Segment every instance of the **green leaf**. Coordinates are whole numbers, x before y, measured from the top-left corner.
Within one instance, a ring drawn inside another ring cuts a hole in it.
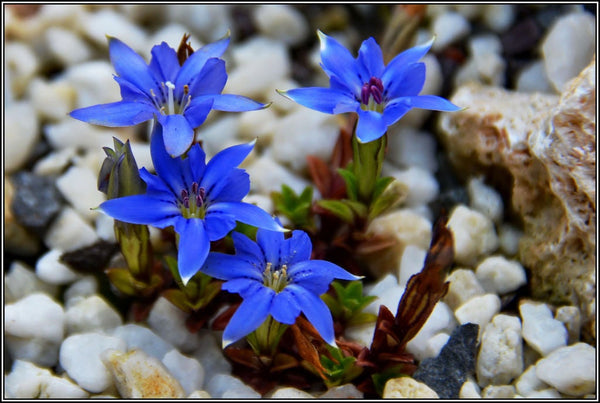
[[[354,221],[354,212],[352,208],[341,200],[318,200],[317,204],[332,214],[336,216],[346,222],[351,223]]]
[[[407,186],[396,180],[391,180],[379,196],[372,202],[368,216],[368,220],[372,220],[378,216],[392,209],[407,197]]]
[[[301,194],[299,196],[288,186],[283,183],[281,192],[272,192],[271,197],[276,211],[289,219],[297,229],[303,227],[312,225],[312,209],[313,188],[310,186],[305,187]]]
[[[354,173],[348,169],[338,168],[338,172],[345,182],[346,186],[346,190],[349,200],[358,200],[358,188],[357,179]]]
[[[129,296],[138,296],[143,294],[146,289],[149,288],[149,284],[139,281],[134,278],[129,270],[125,268],[112,268],[105,271],[111,283],[122,293]]]
[[[374,189],[373,194],[373,199],[375,199],[379,197],[387,187],[389,184],[395,180],[395,178],[391,177],[381,177],[377,179]]]
[[[347,325],[351,325],[369,323],[376,320],[376,315],[362,312],[364,308],[377,298],[376,296],[363,296],[363,285],[361,281],[351,281],[345,286],[336,280],[331,283],[336,295],[335,297],[329,294],[325,294],[321,297],[330,308],[332,315],[335,319],[339,320]]]

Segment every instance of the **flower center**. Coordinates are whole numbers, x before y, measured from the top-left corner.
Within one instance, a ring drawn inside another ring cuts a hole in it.
[[[361,91],[361,109],[366,110],[376,111],[382,113],[383,111],[383,94],[384,88],[381,79],[375,77],[371,77],[369,82],[363,84]]]
[[[190,190],[183,189],[180,194],[180,198],[178,201],[182,214],[186,219],[191,218],[204,218],[205,214],[205,189],[199,186],[197,182],[193,182]]]
[[[189,87],[186,83],[183,88],[183,93],[180,100],[175,100],[175,85],[169,81],[165,82],[161,82],[160,85],[161,93],[157,95],[152,88],[150,92],[154,104],[160,111],[163,115],[179,114],[183,114],[191,102],[191,95],[189,95]]]
[[[263,273],[263,284],[267,287],[271,288],[277,293],[283,290],[289,282],[287,274],[287,267],[284,263],[279,269],[272,270],[272,263],[268,262],[265,269]]]

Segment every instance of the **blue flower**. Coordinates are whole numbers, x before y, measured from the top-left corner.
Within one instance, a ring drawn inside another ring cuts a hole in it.
[[[225,51],[229,43],[228,37],[207,45],[193,52],[180,67],[176,51],[164,42],[153,47],[151,60],[148,66],[143,58],[118,39],[109,37],[109,50],[111,61],[117,74],[114,78],[120,86],[122,101],[83,108],[72,111],[70,116],[89,123],[111,127],[132,126],[156,117],[163,127],[165,146],[171,157],[178,157],[187,151],[193,142],[194,130],[204,122],[211,109],[223,111],[245,111],[263,109],[266,105],[242,96],[229,94],[221,94],[227,80],[225,61],[219,58]]]
[[[241,201],[247,194],[250,188],[249,176],[246,171],[237,167],[253,148],[254,142],[233,146],[221,151],[205,165],[205,153],[198,144],[193,145],[186,158],[170,158],[164,147],[161,125],[157,125],[151,139],[151,156],[157,175],[152,175],[144,168],[140,169],[140,175],[147,185],[146,193],[107,200],[100,205],[99,209],[115,219],[129,223],[151,225],[158,228],[173,226],[179,236],[178,253],[178,265],[180,274],[184,284],[199,270],[208,255],[211,241],[216,241],[226,236],[236,225],[236,220],[256,227],[277,231],[285,231],[271,215],[258,207]]]
[[[270,315],[278,322],[288,325],[294,324],[301,311],[328,344],[335,346],[335,341],[332,317],[328,307],[319,296],[327,291],[333,279],[354,280],[361,279],[334,264],[323,260],[310,260],[312,245],[309,236],[304,231],[294,230],[290,238],[284,240],[284,233],[258,229],[256,238],[258,242],[253,242],[246,236],[236,232],[231,233],[237,255],[230,255],[214,252],[210,253],[201,271],[216,278],[227,281],[221,287],[225,290],[242,295],[243,301],[232,317],[223,334],[223,348],[242,338],[258,328]]]
[[[418,95],[423,88],[426,70],[425,64],[419,61],[431,47],[433,40],[423,45],[411,48],[399,54],[385,66],[383,59],[382,50],[373,38],[363,41],[355,60],[350,52],[334,39],[318,31],[321,45],[321,66],[330,79],[330,88],[313,87],[294,89],[279,93],[306,107],[325,113],[334,114],[349,112],[356,112],[359,118],[355,134],[361,142],[370,142],[383,136],[389,126],[393,125],[412,108],[418,108],[445,111],[455,111],[461,109],[444,98],[432,95]]]

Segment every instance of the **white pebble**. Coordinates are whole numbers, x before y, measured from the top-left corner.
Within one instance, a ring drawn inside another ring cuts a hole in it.
[[[203,147],[208,157],[213,156],[225,148],[228,143],[236,139],[239,123],[239,117],[235,114],[230,114],[208,124],[203,125],[196,131],[196,139],[202,141]]]
[[[63,341],[60,350],[60,364],[70,377],[81,387],[92,393],[99,393],[104,391],[114,384],[110,373],[101,360],[101,354],[106,350],[110,349],[125,350],[125,342],[117,338],[99,333],[92,332],[71,335]]]
[[[165,340],[171,343],[185,353],[195,350],[199,346],[197,335],[189,332],[185,325],[187,314],[175,306],[162,296],[154,304],[148,317],[147,321],[152,330]]]
[[[455,256],[455,262],[462,265],[471,266],[482,256],[488,255],[496,250],[498,246],[498,239],[492,221],[484,215],[463,205],[459,205],[452,211],[447,225],[453,233]]]
[[[478,177],[471,177],[468,183],[467,187],[470,203],[470,207],[480,212],[493,221],[498,223],[502,221],[504,205],[501,195],[493,188],[485,184],[482,178]]]
[[[596,366],[595,362],[597,358],[596,349],[592,346],[582,342],[569,346],[565,346],[557,349],[549,355],[538,362],[536,366],[536,375],[543,381],[555,388],[560,392],[571,396],[578,397],[594,393],[596,385]]]
[[[206,386],[206,391],[214,398],[221,398],[228,399],[241,398],[245,399],[254,398],[260,398],[261,396],[258,392],[254,391],[251,387],[242,382],[239,378],[226,374],[218,374],[211,379]]]
[[[62,120],[68,118],[67,114],[74,108],[76,96],[75,89],[63,81],[53,81],[49,82],[39,78],[35,78],[31,82],[28,88],[28,95],[40,117],[56,121]]]
[[[409,207],[427,204],[436,199],[439,194],[439,185],[435,177],[431,172],[415,166],[411,166],[406,169],[401,170],[388,168],[384,164],[383,175],[394,177],[400,183],[406,186],[407,190],[407,195],[404,203]]]
[[[82,277],[69,286],[69,287],[64,293],[63,298],[65,302],[65,308],[69,308],[80,300],[91,296],[97,293],[98,289],[98,280],[92,275],[87,275]]]
[[[481,393],[481,397],[485,399],[501,399],[514,398],[516,394],[515,386],[511,385],[488,385],[483,389]]]
[[[501,55],[502,47],[500,40],[496,35],[489,34],[475,36],[469,40],[469,51],[470,57],[474,62],[481,82],[488,85],[502,86],[505,80],[504,76],[506,67],[506,63],[504,59]]]
[[[404,287],[399,285],[398,286],[397,279],[394,284],[388,287],[374,287],[366,292],[366,295],[374,296],[378,297],[364,308],[363,311],[377,315],[378,314],[380,305],[384,305],[394,314],[396,313],[398,304],[404,292]],[[390,274],[391,276],[395,278],[396,277]]]
[[[443,300],[451,309],[455,310],[464,303],[473,297],[484,294],[485,291],[477,279],[474,272],[469,269],[456,268],[447,276],[446,281],[450,283],[447,294],[445,295]]]
[[[479,282],[487,292],[503,295],[515,291],[520,287],[527,283],[525,270],[521,264],[515,260],[507,260],[504,256],[490,256],[484,259],[477,267],[475,273]]]
[[[301,12],[294,7],[287,5],[270,5],[260,5],[254,8],[253,17],[259,31],[263,34],[292,46],[301,43],[307,36],[309,32],[309,26]]]
[[[70,306],[66,311],[66,327],[69,334],[89,332],[96,330],[101,330],[113,328],[121,325],[123,321],[119,313],[103,298],[97,295],[93,295],[80,300]]]
[[[255,159],[251,164],[246,167],[246,171],[250,175],[251,185],[254,192],[265,194],[269,194],[274,191],[281,192],[281,185],[285,184],[293,189],[296,194],[301,194],[305,187],[309,185],[309,182],[291,172],[291,171],[275,161],[269,155],[263,155]]]
[[[519,247],[519,243],[523,235],[522,231],[514,226],[508,223],[501,223],[498,228],[499,248],[505,255],[510,256],[515,256],[518,252]]]
[[[39,258],[36,264],[36,274],[40,279],[49,284],[62,285],[71,283],[79,277],[79,274],[60,261],[60,258],[63,253],[62,251],[55,249],[51,249]]]
[[[47,155],[37,161],[32,169],[35,174],[45,176],[57,176],[61,174],[67,166],[71,163],[72,159],[76,154],[76,147],[67,147],[62,149],[56,150],[51,152]]]
[[[450,337],[450,335],[446,333],[441,332],[441,333],[436,334],[430,338],[427,342],[427,346],[426,357],[437,357],[441,351],[447,343]]]
[[[342,385],[329,388],[325,393],[321,394],[318,398],[321,399],[344,399],[342,400],[351,399],[360,399],[364,398],[363,392],[359,391],[355,385],[351,383],[347,383]]]
[[[251,39],[239,44],[236,48],[231,50],[233,59],[235,63],[235,67],[230,74],[223,92],[237,94],[252,97],[259,97],[265,94],[270,89],[273,82],[281,79],[290,75],[291,68],[291,64],[287,53],[287,49],[283,43],[263,36],[256,36]],[[272,97],[271,93],[268,98]]]
[[[581,320],[581,313],[579,308],[575,306],[562,306],[557,309],[555,315],[555,319],[563,323],[567,329],[568,335],[568,340],[567,344],[572,344],[580,340]]]
[[[476,366],[477,379],[479,386],[484,387],[490,384],[508,384],[522,373],[523,367],[523,349],[521,335],[521,323],[519,318],[504,314],[497,314],[485,328],[482,335]]]
[[[71,204],[80,216],[91,222],[100,212],[92,209],[98,207],[106,198],[104,194],[97,189],[98,175],[85,167],[72,166],[62,175],[56,181],[56,187],[70,204]]]
[[[515,18],[515,14],[516,12],[513,5],[506,4],[504,5],[490,5],[483,7],[483,22],[491,29],[496,32],[502,32],[508,29],[512,24]]]
[[[375,322],[352,326],[348,326],[345,331],[344,335],[348,340],[353,341],[367,347],[371,345],[375,329]]]
[[[25,360],[44,367],[52,367],[56,365],[58,361],[58,356],[60,344],[55,342],[40,338],[23,338],[6,334],[4,339],[6,343],[6,350],[13,359]]]
[[[537,60],[522,68],[517,74],[516,85],[516,91],[521,92],[539,92],[553,94],[555,91],[548,79],[543,60]]]
[[[474,296],[457,308],[454,313],[460,324],[474,323],[479,325],[479,336],[481,336],[488,323],[489,323],[496,314],[500,312],[501,304],[500,298],[495,294],[484,294]]]
[[[271,146],[272,154],[278,162],[291,167],[293,171],[302,172],[307,166],[306,156],[312,155],[327,161],[330,157],[339,132],[339,125],[333,116],[302,107],[279,120],[275,128]]]
[[[367,232],[373,232],[374,234],[389,235],[395,236],[403,245],[414,245],[427,250],[431,241],[431,222],[420,215],[408,209],[401,209],[379,216],[372,221]]]
[[[316,397],[309,393],[299,389],[292,387],[279,387],[270,393],[270,399],[313,399]]]
[[[174,348],[163,357],[162,362],[165,366],[181,385],[188,396],[193,391],[202,389],[204,381],[204,369],[200,363],[194,358],[189,357],[182,354]]]
[[[70,118],[69,118],[57,123],[45,125],[43,128],[44,135],[52,147],[57,150],[78,148],[89,150],[90,149],[98,150],[105,156],[101,149],[104,146],[113,146],[113,136],[119,138],[119,131],[103,128]]]
[[[85,41],[72,31],[58,26],[54,26],[46,29],[46,45],[50,54],[58,60],[65,66],[69,66],[81,63],[87,60],[91,57],[91,51],[88,45]]]
[[[221,344],[221,340],[217,341],[217,337],[214,331],[211,331],[207,329],[201,329],[197,335],[199,346],[193,354],[194,357],[201,363],[204,368],[209,369],[205,373],[205,378],[204,382],[205,386],[205,390],[209,391],[207,386],[213,377],[219,374],[231,374],[231,365],[222,352]],[[211,396],[215,397],[212,393]]]
[[[595,16],[586,12],[578,12],[561,16],[553,24],[544,38],[540,48],[543,55],[546,73],[551,83],[558,92],[562,92],[567,82],[578,75],[591,61],[595,51]]]
[[[471,379],[467,379],[463,384],[459,392],[459,398],[464,399],[477,399],[481,398],[481,392],[479,387],[475,381]]]
[[[50,371],[48,369],[39,367],[27,361],[16,359],[12,365],[11,372],[5,375],[4,382],[6,397],[11,398],[37,398],[39,394],[41,386],[51,375]]]
[[[4,301],[6,304],[17,301],[28,295],[36,293],[44,293],[52,297],[56,297],[58,292],[58,288],[56,285],[48,284],[42,281],[35,275],[34,271],[27,266],[23,262],[17,261],[12,262],[8,271],[4,278]]]
[[[97,45],[107,48],[108,44],[107,36],[118,38],[135,51],[140,52],[144,51],[146,35],[143,29],[115,10],[107,8],[102,8],[97,11],[92,13],[87,13],[82,16],[80,23],[80,29],[85,36],[90,39]]]
[[[114,226],[115,220],[111,217],[107,215],[103,214],[99,214],[95,219],[95,227],[97,235],[103,240],[110,242],[116,242],[116,239],[114,230]]]
[[[135,349],[142,350],[147,354],[156,358],[162,360],[166,353],[173,350],[173,345],[163,339],[147,327],[140,325],[129,323],[115,328],[109,331],[109,334],[122,340],[126,343],[127,352]]]
[[[53,221],[45,234],[44,242],[48,248],[61,250],[65,252],[72,251],[79,248],[90,245],[96,242],[98,238],[94,230],[76,211],[69,207],[65,207]]]
[[[450,10],[449,12],[443,13],[436,16],[432,24],[432,30],[435,35],[437,35],[436,39],[432,46],[432,51],[438,51],[443,49],[447,46],[464,38],[470,31],[470,23],[460,14]]]
[[[5,67],[11,78],[7,83],[11,90],[14,98],[20,98],[25,91],[31,79],[38,71],[40,63],[36,54],[28,44],[16,41],[7,41],[4,48],[5,62]],[[5,110],[5,119],[11,115]]]
[[[531,392],[528,396],[525,397],[532,399],[559,399],[564,397],[555,389],[549,388],[543,390]]]
[[[436,157],[436,152],[437,142],[431,133],[414,129],[403,125],[397,125],[389,129],[387,159],[403,168],[410,166],[415,166],[433,173],[438,170],[438,165]]]
[[[229,16],[230,11],[228,5],[223,5],[217,6],[210,4],[199,4],[187,5],[180,4],[170,7],[163,7],[162,12],[167,21],[180,23],[188,27],[201,39],[206,42],[213,42],[221,38],[226,34],[228,30],[234,27]]]
[[[471,20],[475,19],[480,16],[483,11],[485,10],[486,6],[479,4],[458,4],[453,6],[453,8],[467,19]]]
[[[62,306],[47,295],[42,293],[35,293],[27,296],[16,302],[6,305],[4,311],[4,318],[6,334],[23,338],[38,338],[55,343],[59,343],[63,340],[65,316]]]
[[[421,361],[428,357],[432,352],[428,343],[431,338],[436,334],[442,332],[451,333],[457,324],[453,313],[445,303],[440,301],[436,305],[425,323],[416,335],[407,344],[406,349],[409,353],[413,354],[418,361]]]
[[[405,286],[409,280],[413,275],[422,272],[427,251],[416,246],[412,245],[409,245],[404,249],[400,263],[398,275],[398,281],[401,286]]]
[[[523,338],[529,345],[543,356],[547,355],[558,348],[566,345],[568,337],[567,331],[563,323],[553,318],[552,312],[546,304],[523,300],[519,305],[519,310],[521,315],[523,326],[522,332]]]
[[[265,195],[257,194],[249,194],[242,199],[243,202],[256,205],[268,213],[273,214],[274,208],[273,202],[271,198]],[[280,217],[283,223],[285,217]]]
[[[300,84],[289,77],[284,77],[277,80],[273,81],[271,85],[267,87],[263,95],[268,100],[273,102],[271,107],[277,112],[283,114],[291,113],[292,111],[305,108],[305,107],[278,93],[277,90],[282,91],[301,87]],[[325,82],[324,85],[328,85]]]
[[[240,137],[249,140],[257,138],[261,145],[266,145],[272,140],[275,130],[278,124],[278,116],[274,109],[274,105],[257,111],[240,112],[239,117],[239,124],[238,128]]]
[[[524,397],[528,397],[535,392],[543,390],[548,388],[550,386],[544,382],[539,379],[536,374],[536,365],[530,365],[519,377],[515,382],[515,386],[518,393]]]
[[[4,153],[4,166],[6,174],[9,174],[19,170],[30,156],[36,143],[40,137],[37,114],[31,102],[27,101],[19,101],[6,106],[4,116],[4,145],[9,152]]]
[[[101,59],[82,63],[71,66],[61,75],[61,79],[63,79],[77,90],[77,98],[76,107],[79,108],[106,103],[115,102],[121,99],[119,87],[113,77],[115,72],[108,59]],[[107,39],[103,36],[104,43]]]

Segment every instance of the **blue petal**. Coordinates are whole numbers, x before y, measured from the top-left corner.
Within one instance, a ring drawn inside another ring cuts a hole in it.
[[[158,90],[158,86],[145,60],[128,46],[118,39],[113,37],[109,37],[109,48],[110,58],[117,74],[133,84],[150,96],[150,89]]]
[[[262,273],[256,266],[234,256],[221,253],[211,252],[208,256],[201,270],[201,271],[210,276],[222,280],[229,280],[237,278],[244,278],[262,282]]]
[[[223,213],[230,214],[238,221],[255,227],[262,228],[273,231],[285,231],[285,229],[278,224],[271,215],[260,208],[254,205],[242,202],[223,202],[208,206],[207,213],[213,211],[218,211]]]
[[[259,246],[249,238],[245,235],[234,231],[231,235],[235,246],[236,256],[244,258],[248,260],[254,261],[262,266],[265,262],[265,258]]]
[[[204,173],[206,167],[205,160],[205,152],[199,144],[194,144],[188,152],[188,158],[189,164],[191,171],[191,178],[192,182],[200,183],[202,177]]]
[[[233,112],[237,112],[252,111],[262,109],[268,105],[253,100],[249,98],[240,95],[228,94],[218,94],[213,96],[212,95],[213,102],[213,109],[222,111]]]
[[[151,51],[152,56],[149,68],[154,72],[156,76],[161,78],[161,82],[168,82],[166,81],[174,82],[176,75],[180,68],[180,67],[176,51],[165,42],[163,42],[159,45],[155,45]]]
[[[151,145],[150,150],[153,163],[155,170],[158,175],[167,185],[174,195],[179,196],[182,189],[187,189],[189,184],[193,182],[191,175],[186,166],[180,158],[172,158],[166,151],[164,142],[162,125],[155,124],[151,137]]]
[[[264,287],[262,287],[253,294],[244,299],[230,320],[223,334],[223,348],[242,338],[258,328],[264,321],[268,317],[274,295],[274,291]]]
[[[386,105],[383,116],[385,123],[388,127],[394,124],[408,112],[412,108],[401,101]]]
[[[291,237],[285,240],[285,255],[281,259],[288,267],[296,263],[308,260],[310,259],[312,251],[312,244],[310,238],[306,232],[299,230],[294,230]]]
[[[186,219],[180,216],[176,221],[174,226],[176,232],[180,234],[178,248],[178,267],[183,283],[186,285],[190,278],[196,274],[204,263],[210,248],[210,242],[205,230],[203,220],[196,218]]]
[[[132,195],[108,200],[99,205],[99,209],[106,214],[118,220],[125,222],[134,224],[151,225],[160,228],[164,228],[173,224],[175,219],[182,214],[172,199],[161,199],[145,195]]]
[[[390,78],[390,82],[384,82],[384,89],[386,97],[390,99],[407,96],[414,96],[418,95],[424,86],[426,75],[426,67],[424,63],[413,63],[405,68],[402,72]]]
[[[382,75],[381,79],[384,84],[389,83],[394,76],[401,75],[404,69],[408,66],[419,61],[429,50],[433,43],[433,38],[429,41],[422,45],[407,49],[395,57],[389,62]]]
[[[238,277],[230,280],[222,284],[222,289],[231,293],[238,293],[244,298],[252,295],[262,288],[265,288],[261,281],[257,281],[251,278],[243,277]]]
[[[421,96],[407,97],[406,101],[411,107],[417,108],[449,112],[461,110],[462,108],[441,97],[433,95],[419,95]]]
[[[275,320],[281,323],[290,325],[294,324],[301,311],[299,304],[296,300],[297,298],[293,291],[286,287],[274,297],[271,309],[271,314]]]
[[[197,97],[198,98],[193,98],[189,106],[185,110],[184,115],[187,120],[189,124],[192,128],[196,128],[202,125],[206,119],[213,106],[213,102],[212,97],[207,97],[203,98]]]
[[[73,110],[69,115],[74,118],[88,123],[111,127],[120,127],[136,125],[146,121],[152,119],[156,110],[153,106],[143,102],[119,101],[120,102],[96,105],[79,109]]]
[[[290,284],[286,288],[293,292],[298,304],[308,320],[315,328],[326,342],[332,346],[336,346],[333,325],[333,320],[329,309],[325,303],[318,296],[303,288],[294,284]]]
[[[363,42],[359,50],[358,59],[359,63],[364,69],[365,74],[362,78],[363,83],[368,82],[371,77],[380,77],[385,68],[382,51],[380,47],[372,37],[364,41]]]
[[[149,96],[135,85],[127,80],[114,74],[113,79],[119,84],[121,95],[124,101],[129,101],[146,102],[154,108],[156,108]]]
[[[345,82],[352,93],[356,94],[360,93],[360,89],[363,84],[355,60],[349,51],[337,41],[331,37],[326,35],[320,31],[317,31],[320,40],[321,60],[321,65],[328,75],[334,75],[340,78],[341,81]]]
[[[158,120],[163,128],[164,145],[169,155],[174,158],[178,157],[185,153],[192,145],[194,138],[194,131],[187,119],[182,115],[159,115]]]
[[[213,188],[215,188],[223,178],[229,175],[230,171],[239,165],[253,149],[255,141],[249,143],[232,146],[225,149],[216,154],[207,164],[204,176],[202,180],[201,186],[205,188],[206,196],[209,201],[215,200],[212,195]]]
[[[359,117],[356,129],[356,134],[360,142],[365,143],[375,140],[383,136],[387,130],[386,124],[382,114],[374,111],[365,111],[360,108],[357,112]]]
[[[206,63],[198,75],[193,77],[189,85],[189,92],[192,97],[209,94],[220,94],[225,86],[227,79],[227,75],[224,60],[216,58],[210,58]]]
[[[362,277],[355,276],[338,266],[330,262],[322,260],[307,260],[291,265],[288,269],[288,274],[294,284],[300,285],[318,295],[322,294],[328,290],[330,284],[335,278],[345,280],[360,280]]]
[[[178,73],[174,83],[177,88],[182,88],[185,84],[190,84],[195,76],[201,73],[207,61],[212,58],[218,58],[224,53],[229,43],[229,37],[228,37],[207,45],[206,45],[192,53],[184,63]]]
[[[150,174],[144,166],[139,171],[140,176],[147,186],[146,193],[148,195],[159,198],[171,198],[174,203],[178,195],[174,195],[170,188],[168,186],[161,178],[156,175]]]
[[[218,200],[221,202],[239,202],[250,192],[250,181],[248,173],[242,169],[234,168],[227,176],[213,187],[211,194],[211,199]]]
[[[348,111],[352,111],[360,104],[348,93],[338,89],[315,87],[310,87],[306,88],[300,88],[287,91],[277,91],[282,95],[303,106],[328,114],[339,113]],[[351,110],[336,111],[336,108],[340,105],[350,105]]]
[[[281,264],[282,249],[284,248],[284,234],[281,232],[259,229],[256,234],[257,244],[260,248],[264,256],[266,261],[272,264],[274,268],[279,268]]]
[[[229,232],[235,228],[236,224],[235,219],[229,214],[228,214],[213,210],[214,211],[208,211],[205,216],[206,230],[210,240],[213,241],[219,240],[226,236]]]

